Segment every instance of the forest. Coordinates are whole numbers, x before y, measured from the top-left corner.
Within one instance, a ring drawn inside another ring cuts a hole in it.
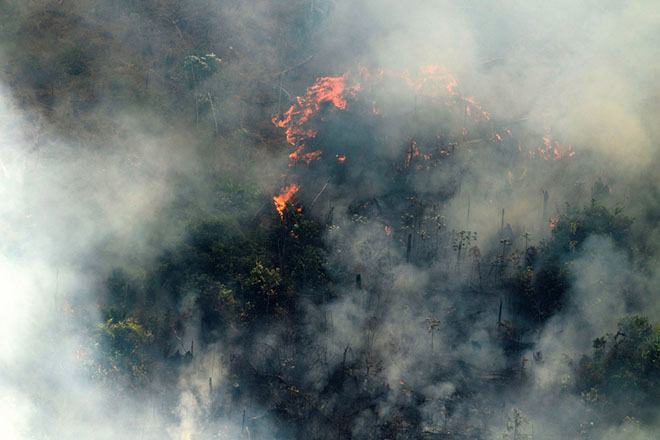
[[[340,440],[449,439],[461,440],[656,439],[660,430],[660,160],[660,90],[660,6],[650,0],[569,2],[371,0],[0,0],[0,334],[0,437],[10,439]]]

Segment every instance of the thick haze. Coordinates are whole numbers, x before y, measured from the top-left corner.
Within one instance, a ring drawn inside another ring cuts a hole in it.
[[[298,61],[314,56],[301,75],[281,80],[280,105],[287,108],[319,76],[333,76],[366,68],[413,72],[429,64],[442,64],[455,76],[464,94],[476,98],[498,128],[512,128],[528,148],[548,133],[577,152],[573,159],[527,163],[517,158],[506,164],[462,162],[470,171],[443,211],[447,230],[466,229],[466,204],[471,200],[470,229],[480,234],[478,243],[485,254],[499,249],[500,211],[518,236],[531,229],[534,245],[549,232],[542,214],[542,189],[550,192],[549,217],[566,203],[588,204],[598,178],[612,187],[605,202],[626,208],[625,214],[637,218],[634,234],[647,236],[650,250],[660,251],[660,232],[653,216],[657,205],[660,102],[660,3],[656,1],[471,1],[311,0],[318,26],[310,53],[294,54]],[[80,353],[85,328],[101,318],[93,296],[115,264],[149,264],[164,247],[175,245],[181,233],[177,219],[169,217],[174,181],[187,180],[194,189],[192,203],[201,213],[212,210],[197,150],[192,149],[194,130],[179,135],[158,117],[119,110],[111,118],[124,136],[93,141],[93,148],[34,110],[21,105],[17,92],[5,83],[0,90],[0,335],[0,437],[8,439],[240,438],[240,416],[211,423],[213,433],[198,431],[213,413],[206,391],[208,377],[214,376],[218,390],[233,386],[217,360],[229,350],[220,343],[206,348],[178,379],[175,396],[127,396],[86,377],[85,364],[96,353]],[[357,225],[345,212],[355,193],[333,185],[319,200],[316,214],[337,205],[334,221],[338,228],[327,239],[343,252],[330,258],[362,275],[363,291],[344,283],[340,300],[307,309],[308,339],[328,349],[328,365],[339,365],[356,352],[385,359],[379,378],[393,389],[405,384],[420,391],[425,400],[421,407],[426,426],[442,424],[441,403],[478,367],[485,372],[507,368],[503,350],[489,341],[488,330],[495,324],[498,302],[468,294],[467,277],[440,263],[421,267],[405,262],[405,250],[384,236],[382,224]],[[630,257],[606,237],[591,237],[580,252],[567,308],[533,334],[534,351],[543,351],[544,363],[529,362],[531,379],[520,392],[498,397],[485,388],[480,396],[493,402],[492,415],[473,415],[468,407],[456,409],[457,420],[482,426],[494,438],[500,438],[509,408],[518,406],[549,438],[561,438],[563,423],[579,424],[588,414],[581,402],[558,391],[566,375],[564,359],[590,351],[592,339],[614,329],[618,318],[629,313],[660,313],[660,303],[654,295],[660,272],[651,260],[644,275],[633,273]],[[230,39],[265,75],[264,83],[253,87],[276,89],[274,52],[286,52],[286,36],[269,34],[268,23],[286,1],[259,2],[265,9],[209,1],[210,8],[224,18],[245,15],[251,23]],[[253,153],[261,145],[254,139],[239,144],[221,137],[218,142],[219,172],[240,179],[253,178],[261,190],[277,194],[290,151]],[[221,125],[245,119],[251,108],[237,98],[219,109]],[[362,415],[364,432],[356,428],[356,438],[369,438],[366,429],[398,403],[384,400]],[[605,440],[655,438],[641,429],[612,426]],[[320,390],[328,379],[320,366],[304,374],[303,384]],[[412,185],[416,189],[441,187],[448,178],[439,171]],[[250,53],[251,41],[270,38],[277,42],[272,53]],[[619,297],[621,289],[632,285],[640,289],[639,302],[631,305]],[[179,401],[175,415],[163,410],[156,400],[165,397]],[[428,377],[442,352],[443,381]],[[193,318],[182,339],[195,339],[198,321]],[[426,317],[441,320],[438,330],[428,333]],[[249,172],[233,171],[240,160],[250,161]],[[307,177],[315,195],[322,178]],[[470,321],[457,331],[454,320],[467,316]],[[270,114],[248,115],[270,125]],[[35,2],[34,11],[58,2]],[[378,173],[369,174],[373,187],[379,187]],[[160,23],[149,22],[145,29],[159,29]],[[286,331],[267,335],[275,342]],[[340,398],[327,407],[342,407]]]
[[[660,44],[657,26],[660,19],[660,6],[651,1],[618,2],[590,1],[529,2],[519,1],[490,2],[365,1],[336,4],[332,34],[341,36],[342,40],[329,40],[338,53],[371,65],[412,70],[424,64],[444,64],[456,77],[461,85],[497,118],[511,123],[523,118],[532,129],[542,130],[545,124],[565,142],[605,154],[601,161],[638,167],[649,163],[657,111],[657,85]]]

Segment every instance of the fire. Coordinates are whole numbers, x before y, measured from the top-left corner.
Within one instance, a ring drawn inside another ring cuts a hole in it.
[[[572,145],[566,146],[562,145],[556,140],[553,141],[550,132],[550,128],[546,127],[546,135],[542,137],[543,144],[537,149],[540,157],[546,160],[559,160],[568,157],[572,157],[576,154],[572,149]],[[533,155],[535,152],[529,152]]]
[[[274,203],[277,210],[281,217],[283,218],[283,213],[286,206],[286,203],[290,201],[295,193],[297,193],[300,188],[297,184],[291,184],[283,189],[278,196],[273,197]]]
[[[456,92],[455,96],[459,96],[462,100],[466,102],[466,111],[469,117],[471,114],[470,106],[476,111],[477,115],[474,116],[478,119],[482,119],[486,121],[490,120],[490,115],[479,105],[478,105],[473,97],[468,97],[460,95]]]
[[[280,119],[277,115],[271,121],[277,126],[285,129],[286,141],[296,149],[289,155],[291,168],[301,161],[308,164],[315,160],[319,160],[323,154],[323,150],[307,151],[307,142],[317,136],[317,130],[307,122],[326,105],[332,109],[347,110],[350,99],[356,99],[357,93],[361,89],[360,82],[350,80],[349,72],[339,76],[318,78],[313,86],[307,88],[305,96],[296,97],[296,103],[289,108]],[[412,75],[407,71],[399,72],[380,70],[373,74],[363,67],[359,68],[357,74],[364,81],[380,79],[387,77],[403,79],[407,85],[417,93],[428,96],[448,96],[447,105],[454,106],[460,103],[464,106],[464,112],[476,122],[491,120],[489,114],[471,97],[463,95],[454,76],[443,66],[435,64],[422,67],[416,74]],[[417,146],[413,146],[405,162],[405,168],[409,167],[412,158],[420,155]],[[376,101],[371,101],[373,115],[381,115]],[[419,164],[415,168],[422,169],[429,169],[437,164],[423,166]],[[343,163],[343,156],[337,156],[338,162]],[[424,155],[425,160],[430,160],[429,155]],[[468,131],[463,127],[464,135]],[[498,140],[502,139],[498,133]]]
[[[312,160],[319,159],[323,152],[321,150],[317,150],[315,151],[298,155],[297,158],[309,164]],[[288,156],[292,159],[296,159],[296,158],[295,154],[300,153],[297,149],[296,153],[293,153]]]
[[[412,159],[416,157],[419,157],[420,155],[419,149],[417,147],[416,141],[413,141],[408,151],[405,162],[405,168],[409,168]]]
[[[550,218],[549,220],[549,224],[551,228],[557,227],[556,226],[559,220],[559,218]]]
[[[323,77],[316,80],[315,84],[307,89],[305,97],[297,97],[297,102],[286,111],[283,118],[273,117],[272,122],[277,126],[285,129],[287,142],[297,148],[289,157],[293,164],[300,160],[308,163],[321,157],[323,151],[319,150],[308,153],[303,153],[306,147],[306,141],[317,135],[316,130],[304,126],[310,117],[319,111],[322,105],[329,104],[341,110],[345,110],[348,104],[347,97],[355,97],[355,93],[359,90],[360,85],[347,86],[348,73],[338,77]]]
[[[386,235],[390,236],[389,235],[391,234],[391,227],[389,225],[385,225],[384,227]]]
[[[458,101],[463,101],[465,104],[465,111],[467,116],[473,117],[477,120],[490,121],[490,116],[481,106],[477,104],[474,98],[460,93],[458,83],[454,76],[445,67],[436,64],[423,67],[420,71],[420,78],[415,81],[411,80],[407,72],[401,75],[416,92],[423,92],[431,96],[438,96],[442,91],[453,99],[453,105]]]
[[[443,66],[435,64],[422,67],[419,72],[421,76],[415,81],[410,79],[408,72],[405,72],[401,75],[415,91],[419,92],[423,91],[431,95],[438,95],[442,89],[452,97],[460,95],[457,91],[458,83],[452,74]]]
[[[469,117],[473,125],[487,124],[490,133],[489,137],[481,127],[479,139],[469,140],[463,139],[462,145],[485,140],[497,145],[506,141],[517,145],[518,151],[525,151],[524,146],[509,130],[502,127],[496,128],[489,114],[473,97],[463,94],[456,79],[444,66],[436,64],[423,67],[415,72],[382,70],[372,73],[362,66],[352,78],[349,72],[342,75],[318,78],[313,85],[307,88],[305,94],[296,98],[295,103],[282,114],[273,117],[272,122],[285,131],[287,141],[295,150],[289,155],[290,161],[289,167],[322,159],[324,152],[320,149],[314,149],[312,141],[318,133],[315,123],[324,116],[323,112],[348,110],[350,104],[357,99],[362,83],[367,85],[366,91],[378,86],[374,81],[393,78],[397,84],[407,85],[415,94],[415,112],[417,112],[417,95],[430,99],[433,103],[440,101],[455,109],[456,116],[465,121]],[[424,169],[429,170],[436,166],[455,150],[447,150],[445,138],[438,135],[438,143],[430,145],[426,142],[411,140],[404,159],[404,165],[394,164],[401,172],[405,168]],[[547,160],[557,160],[574,156],[571,146],[564,146],[551,136],[550,130],[547,126],[540,145],[535,143],[528,151],[531,156],[537,156]],[[292,184],[283,189],[279,195],[273,198],[277,209],[282,217],[286,204],[299,189],[298,185]],[[380,119],[384,117],[376,101],[370,100],[365,102],[372,113]],[[345,163],[346,155],[334,154],[336,160],[341,164]],[[468,133],[468,127],[463,121],[462,132],[465,137]],[[510,173],[508,181],[513,182],[514,178]],[[390,227],[386,226],[386,233],[390,235]],[[385,108],[384,113],[391,113]]]

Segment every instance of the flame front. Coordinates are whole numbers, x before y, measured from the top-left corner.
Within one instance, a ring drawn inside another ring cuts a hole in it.
[[[288,156],[292,162],[290,166],[301,160],[307,163],[319,158],[324,153],[320,150],[304,153],[306,146],[306,141],[316,135],[316,129],[304,127],[311,116],[318,112],[323,104],[327,103],[341,110],[345,110],[348,104],[347,96],[354,97],[356,92],[360,87],[359,83],[348,88],[347,83],[348,73],[338,77],[323,77],[316,80],[315,84],[307,89],[305,97],[297,97],[297,103],[291,106],[285,113],[282,119],[275,117],[271,121],[278,127],[285,128],[287,142],[297,149]]]
[[[283,189],[278,196],[273,197],[274,203],[277,210],[281,217],[283,218],[283,213],[286,206],[286,203],[290,201],[294,194],[297,193],[300,188],[297,184],[291,184]]]
[[[276,126],[285,129],[286,141],[296,149],[289,156],[290,162],[289,167],[293,167],[302,161],[309,164],[314,160],[319,160],[324,153],[321,149],[312,150],[308,141],[318,134],[317,128],[311,123],[311,119],[326,105],[331,109],[347,110],[350,99],[358,99],[357,92],[361,90],[361,81],[381,80],[386,77],[403,79],[408,86],[418,94],[437,97],[446,96],[446,105],[463,107],[465,114],[477,123],[486,121],[491,122],[489,114],[471,97],[461,94],[457,79],[442,65],[430,65],[422,68],[415,74],[411,75],[408,71],[398,72],[381,70],[373,74],[363,67],[358,69],[359,82],[350,79],[349,71],[341,76],[318,78],[313,86],[307,88],[305,95],[296,98],[296,102],[284,114],[281,119],[276,116],[271,120]],[[420,155],[419,146],[412,144],[405,160],[404,168],[411,166],[411,161]],[[428,169],[437,166],[437,161],[432,160],[431,155],[425,153],[424,158],[429,163],[424,165],[417,163],[416,169]],[[376,101],[372,101],[373,114],[381,117],[381,112]],[[336,159],[342,164],[345,160],[345,155],[337,154]],[[463,127],[464,136],[467,130]],[[501,142],[501,136],[496,135]]]
[[[453,154],[455,146],[484,141],[502,148],[516,148],[520,152],[527,150],[531,156],[546,160],[557,160],[573,157],[575,153],[570,145],[564,146],[552,137],[550,127],[545,127],[546,132],[541,143],[534,142],[528,147],[507,128],[497,127],[489,114],[473,97],[463,94],[457,80],[444,66],[436,64],[424,67],[412,74],[408,71],[398,72],[382,69],[374,73],[361,66],[353,76],[348,72],[340,76],[318,78],[312,86],[307,88],[304,96],[297,97],[295,103],[280,116],[273,116],[272,122],[285,131],[287,143],[295,150],[289,154],[289,168],[316,160],[323,160],[324,151],[316,146],[324,140],[312,141],[323,127],[317,123],[326,119],[327,112],[348,109],[349,105],[367,96],[382,82],[387,87],[393,78],[395,85],[401,82],[415,92],[415,112],[417,112],[417,95],[434,103],[439,101],[454,109],[454,116],[462,120],[462,141],[447,148],[446,134],[437,134],[438,141],[432,144],[426,141],[418,143],[414,138],[410,140],[403,159],[403,165],[392,163],[399,170],[431,170]],[[286,204],[300,188],[297,184],[291,184],[283,189],[274,199],[275,206],[282,217]],[[378,121],[395,116],[388,107],[380,108],[377,101],[370,99],[372,117],[377,117]],[[339,152],[333,151],[328,156],[342,165],[346,160],[345,149]],[[525,178],[526,171],[518,178],[509,173],[508,178],[510,185]],[[465,137],[473,130],[478,133],[472,140]],[[471,153],[471,147],[466,150]]]

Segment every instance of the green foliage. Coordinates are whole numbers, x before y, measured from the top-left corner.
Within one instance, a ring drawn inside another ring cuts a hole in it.
[[[278,268],[271,269],[263,265],[261,261],[257,261],[251,271],[244,285],[254,291],[258,295],[265,297],[271,297],[275,296],[280,292],[282,285],[282,280]]]
[[[230,221],[220,221],[217,220],[197,223],[191,226],[183,242],[177,249],[164,252],[160,259],[160,263],[156,271],[149,275],[152,285],[161,286],[160,295],[164,294],[176,305],[185,294],[191,282],[198,291],[203,291],[205,283],[221,283],[235,290],[240,291],[241,279],[245,277],[251,270],[255,255],[259,255],[258,242],[258,237],[244,235],[237,225]]]
[[[104,322],[98,324],[95,330],[95,338],[101,350],[101,358],[96,372],[98,376],[114,379],[124,379],[134,386],[140,385],[147,374],[150,361],[148,354],[148,348],[153,340],[153,336],[151,332],[145,329],[137,319],[132,317],[118,319],[117,315],[123,315],[116,309],[105,311],[110,317]]]
[[[233,291],[220,282],[214,281],[204,274],[191,280],[188,287],[194,289],[198,292],[196,303],[202,315],[202,323],[206,331],[213,331],[221,328],[225,330],[229,329],[235,332],[237,332],[243,322],[249,318],[249,314],[251,310],[251,304],[249,301],[244,304],[236,298]]]
[[[155,268],[143,275],[139,269],[131,269],[132,274],[119,268],[112,271],[106,282],[105,303],[111,306],[106,309],[105,324],[123,322],[127,316],[135,316],[142,322],[149,323],[150,333],[156,335],[156,343],[161,344],[154,352],[171,353],[166,346],[181,328],[181,322],[187,318],[171,311],[181,309],[182,299],[192,297],[202,320],[202,338],[209,342],[228,332],[238,334],[253,324],[267,322],[271,319],[289,319],[298,305],[297,299],[302,292],[315,292],[314,299],[327,290],[329,279],[325,272],[326,253],[323,238],[324,228],[317,220],[310,219],[290,205],[285,211],[283,220],[273,212],[267,223],[241,226],[234,220],[191,221],[187,234],[178,246],[162,254]],[[223,199],[247,196],[245,187],[233,185],[221,194],[219,203],[229,202]],[[171,314],[166,320],[159,317],[165,309]],[[154,304],[163,310],[154,310]]]
[[[518,311],[527,318],[533,321],[545,321],[562,307],[565,294],[569,287],[573,275],[572,266],[574,260],[578,257],[584,243],[588,237],[597,235],[610,237],[617,246],[626,249],[629,231],[633,220],[623,215],[619,209],[610,210],[592,200],[591,204],[580,210],[567,206],[565,212],[561,213],[554,225],[549,239],[543,241],[539,248],[531,247],[526,252],[526,265],[522,267],[512,285],[517,294],[516,298]]]
[[[272,228],[269,235],[269,249],[280,268],[282,276],[291,283],[291,287],[296,290],[312,289],[317,290],[326,287],[330,281],[325,270],[325,264],[327,260],[327,256],[323,239],[324,227],[319,221],[309,218],[304,214],[288,203],[283,213],[283,219]]]
[[[622,214],[620,209],[616,208],[611,210],[604,206],[598,204],[593,199],[591,204],[579,210],[567,206],[565,212],[559,215],[552,230],[551,239],[543,242],[542,251],[546,260],[555,263],[559,263],[572,259],[571,255],[578,251],[588,237],[594,235],[611,237],[615,244],[624,247],[627,242],[629,233],[633,220]]]
[[[194,86],[193,82],[200,82],[210,77],[217,72],[221,64],[222,60],[213,53],[208,53],[204,55],[190,55],[186,57],[183,62],[183,68],[190,72],[192,76],[191,78],[190,87]]]
[[[594,340],[592,355],[584,358],[581,364],[577,387],[590,402],[618,420],[623,420],[627,415],[646,421],[653,417],[660,402],[660,325],[652,325],[646,317],[630,316],[619,320],[616,334],[607,334]]]

